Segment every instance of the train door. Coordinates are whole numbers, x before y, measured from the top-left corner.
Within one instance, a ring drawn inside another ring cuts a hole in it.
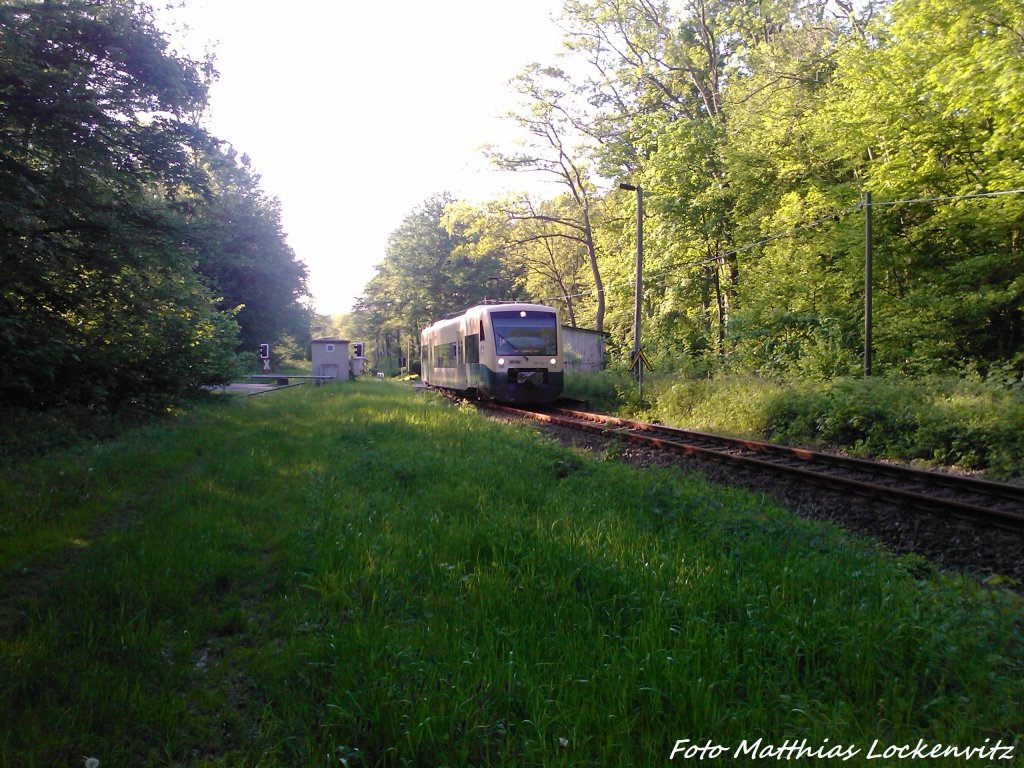
[[[480,385],[481,378],[480,371],[480,346],[479,337],[480,317],[469,315],[466,320],[464,340],[465,358],[465,366],[468,389],[477,390]]]

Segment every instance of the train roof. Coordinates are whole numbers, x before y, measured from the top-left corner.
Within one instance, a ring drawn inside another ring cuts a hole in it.
[[[557,308],[547,305],[528,302],[502,302],[475,305],[458,314],[433,322],[423,330],[445,325],[469,315],[483,314],[498,310],[510,311],[521,310],[548,310],[557,315]]]

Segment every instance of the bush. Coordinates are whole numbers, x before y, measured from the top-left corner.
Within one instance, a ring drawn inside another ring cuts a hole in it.
[[[619,411],[626,399],[628,391],[636,389],[636,385],[629,373],[620,369],[610,369],[595,372],[581,373],[567,373],[565,377],[564,392],[565,396],[587,401],[592,409],[613,412]]]
[[[649,413],[662,423],[687,425],[695,429],[712,430],[735,435],[764,435],[768,426],[765,419],[770,403],[776,399],[784,386],[754,376],[724,375],[712,379],[678,380],[663,383],[652,395],[656,400]]]
[[[838,379],[829,383],[793,385],[777,393],[765,415],[765,436],[774,440],[835,445],[861,455],[902,459],[923,459],[975,469],[984,469],[999,477],[1020,476],[1024,471],[1024,400],[1019,391],[997,382],[934,376],[915,380],[875,378],[871,379]]]
[[[799,381],[783,384],[748,374],[689,379],[661,374],[644,381],[645,404],[638,403],[636,384],[627,371],[605,371],[598,374],[577,375],[567,381],[566,393],[590,401],[592,407],[625,414],[641,414],[645,418],[679,426],[786,443],[837,447],[862,456],[934,462],[987,471],[992,477],[1024,477],[1024,389],[1015,377],[934,376],[911,379],[883,378],[841,378],[826,382]]]

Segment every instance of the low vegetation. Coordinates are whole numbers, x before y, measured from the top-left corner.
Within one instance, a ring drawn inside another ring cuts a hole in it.
[[[1012,378],[932,376],[915,379],[887,378],[839,378],[828,381],[777,382],[750,374],[691,379],[661,375],[644,381],[644,401],[640,404],[637,384],[627,373],[610,371],[573,378],[567,386],[567,393],[590,401],[593,406],[636,415],[674,425],[802,445],[839,448],[857,455],[921,462],[981,471],[996,479],[1024,478],[1024,385]]]
[[[679,740],[738,747],[805,739],[809,749],[858,748],[857,764],[873,746],[930,744],[1023,747],[1024,652],[1019,597],[938,573],[921,560],[892,557],[829,526],[801,521],[762,498],[666,470],[643,471],[562,448],[526,428],[494,422],[398,384],[366,380],[241,399],[226,397],[170,422],[134,430],[117,439],[3,467],[0,482],[0,765],[74,765],[91,756],[106,765],[284,766],[299,765],[664,765]]]

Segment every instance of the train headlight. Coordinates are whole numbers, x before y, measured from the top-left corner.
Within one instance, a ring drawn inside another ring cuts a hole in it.
[[[557,364],[557,359],[555,358],[551,358],[549,362],[551,366],[552,365],[553,366]]]
[[[505,364],[505,358],[503,357],[499,357],[497,361],[498,365],[500,366],[504,366]]]

